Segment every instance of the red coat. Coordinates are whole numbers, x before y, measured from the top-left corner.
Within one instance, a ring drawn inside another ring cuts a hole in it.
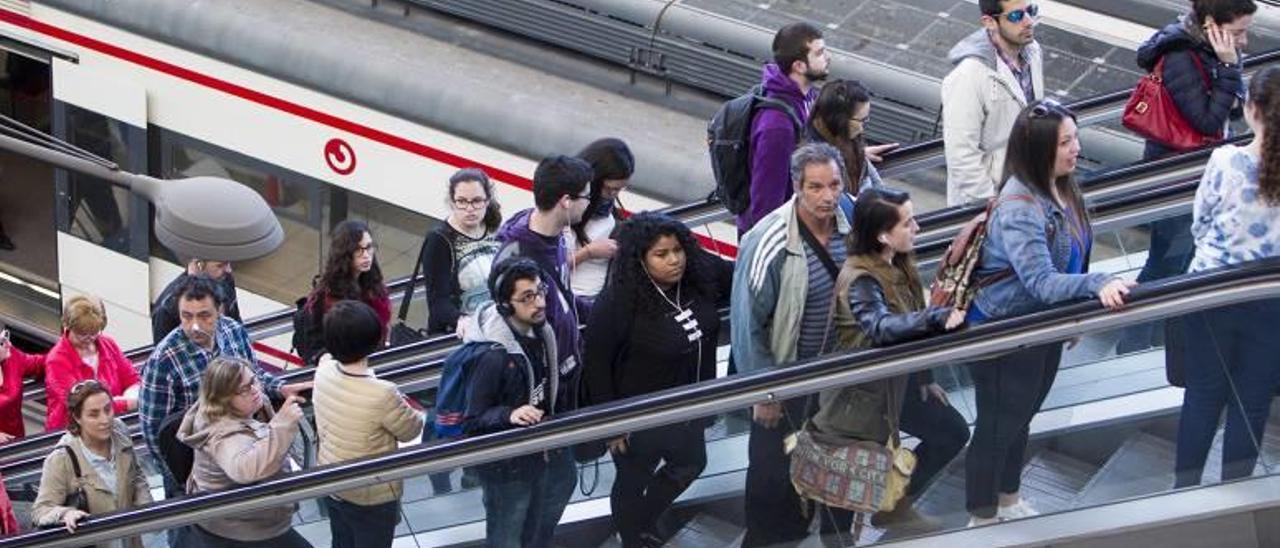
[[[384,343],[389,333],[389,326],[391,321],[392,307],[389,295],[385,294],[378,296],[367,295],[360,300],[372,308],[382,324],[382,336]],[[322,314],[327,313],[330,308],[340,300],[335,298],[330,294],[326,294],[323,306]]]
[[[45,375],[46,356],[27,354],[10,345],[10,357],[0,365],[3,372],[3,383],[0,387],[0,431],[18,437],[25,436],[24,420],[22,416],[23,378],[39,378]]]
[[[64,430],[68,420],[66,406],[67,396],[72,386],[81,381],[95,378],[93,369],[83,361],[65,333],[50,351],[47,357],[46,390],[47,415],[46,431]],[[103,384],[113,398],[113,410],[117,415],[127,412],[128,403],[120,398],[128,387],[140,384],[140,378],[131,361],[127,358],[113,339],[103,334],[97,338],[98,366],[96,379]]]

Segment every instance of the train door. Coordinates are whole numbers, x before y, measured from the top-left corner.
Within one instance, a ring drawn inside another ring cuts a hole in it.
[[[20,346],[38,349],[46,343],[49,335],[57,331],[59,302],[56,233],[54,222],[54,171],[49,166],[14,153],[0,150],[0,318],[9,324]],[[48,133],[52,119],[51,54],[12,40],[5,40],[0,43],[0,112],[5,118],[4,125],[13,132],[28,128]]]
[[[151,343],[149,315],[150,291],[149,249],[150,245],[149,205],[145,200],[104,181],[59,169],[56,173],[56,197],[55,204],[58,283],[63,297],[85,293],[103,298],[111,321],[109,332],[124,349]],[[92,65],[52,59],[52,129],[55,136],[79,148],[134,173],[147,171],[147,109],[145,89],[109,71],[110,65]]]

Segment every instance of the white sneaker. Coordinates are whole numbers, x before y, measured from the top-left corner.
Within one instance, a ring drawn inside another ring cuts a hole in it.
[[[1018,503],[1007,506],[998,506],[997,518],[1001,520],[1011,520],[1032,517],[1039,515],[1039,512],[1027,503],[1025,499],[1019,499]]]
[[[999,516],[989,518],[985,518],[971,515],[970,519],[967,526],[971,528],[973,527],[994,524],[1003,521]]]

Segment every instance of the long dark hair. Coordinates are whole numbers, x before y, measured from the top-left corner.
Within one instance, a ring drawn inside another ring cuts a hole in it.
[[[1263,124],[1263,135],[1261,145],[1261,159],[1258,176],[1258,182],[1261,196],[1266,204],[1273,207],[1280,206],[1280,68],[1269,67],[1256,74],[1250,82],[1248,100],[1258,114]]]
[[[321,277],[319,288],[322,296],[326,294],[338,299],[347,299],[362,300],[381,297],[387,294],[376,253],[370,270],[360,274],[358,278],[354,275],[353,260],[364,234],[368,233],[372,236],[367,224],[358,220],[345,220],[337,225],[332,231],[330,248],[325,270]]]
[[[578,153],[577,157],[589,163],[593,171],[593,175],[589,185],[589,203],[580,221],[571,226],[580,246],[585,245],[590,241],[585,232],[586,223],[596,217],[599,211],[607,205],[601,194],[606,180],[629,179],[634,172],[634,156],[625,142],[616,138],[602,138],[591,143]],[[612,213],[615,219],[621,220],[621,203],[616,199]]]
[[[854,210],[852,226],[847,239],[847,247],[850,256],[863,255],[879,255],[887,244],[879,240],[880,235],[891,230],[902,220],[897,208],[910,200],[909,194],[905,191],[888,188],[868,188],[858,194]]]
[[[629,218],[620,226],[616,236],[618,245],[617,254],[610,266],[606,288],[620,299],[629,299],[635,304],[637,309],[649,311],[667,309],[665,302],[656,292],[644,265],[645,255],[662,236],[674,236],[685,252],[686,258],[685,270],[681,280],[685,294],[714,299],[716,294],[714,274],[704,262],[711,258],[701,247],[687,226],[672,217],[660,213],[644,212]]]
[[[1001,189],[1011,177],[1016,177],[1034,192],[1053,202],[1053,188],[1065,200],[1077,217],[1081,227],[1087,230],[1089,223],[1081,193],[1071,174],[1055,178],[1052,173],[1056,165],[1060,125],[1067,119],[1076,120],[1075,114],[1055,101],[1048,99],[1035,102],[1022,110],[1015,120],[1008,143]]]
[[[856,138],[850,140],[849,135],[850,120],[861,105],[869,103],[872,97],[871,93],[861,82],[854,80],[835,80],[825,85],[815,102],[809,121],[810,133],[835,146],[841,153],[847,177],[848,191],[856,194],[861,185],[866,169],[865,137],[866,129]]]
[[[487,233],[492,233],[498,229],[502,222],[501,207],[495,196],[492,183],[485,172],[478,168],[464,168],[452,175],[449,180],[448,198],[451,204],[455,197],[456,187],[460,184],[466,182],[479,182],[488,201],[484,217],[482,221]]]

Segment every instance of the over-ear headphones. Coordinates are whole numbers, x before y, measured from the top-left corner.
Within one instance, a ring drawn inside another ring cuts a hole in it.
[[[493,267],[488,280],[488,288],[498,313],[504,317],[509,317],[516,312],[510,301],[510,295],[503,297],[501,292],[506,286],[507,279],[512,271],[522,271],[530,273],[540,273],[541,269],[533,260],[523,257],[514,256],[501,261]]]

